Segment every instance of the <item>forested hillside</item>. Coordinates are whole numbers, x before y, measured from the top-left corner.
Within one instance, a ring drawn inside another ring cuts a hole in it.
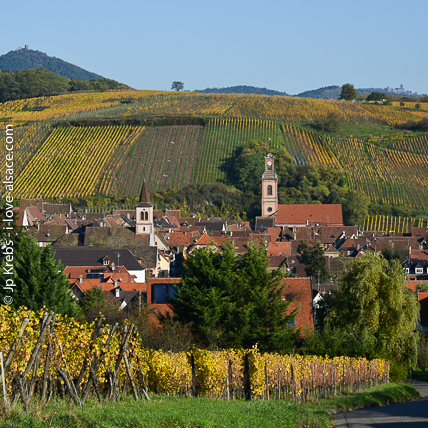
[[[82,68],[62,60],[58,58],[49,56],[45,53],[36,50],[26,49],[17,49],[1,56],[0,57],[0,70],[8,70],[15,71],[20,70],[45,68],[60,76],[66,77],[70,79],[80,79],[87,80],[102,79],[103,76],[90,72]]]

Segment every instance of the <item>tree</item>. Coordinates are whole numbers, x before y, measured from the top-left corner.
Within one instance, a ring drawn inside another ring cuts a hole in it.
[[[311,276],[321,283],[328,282],[330,279],[330,275],[328,270],[326,261],[324,257],[324,249],[319,245],[311,246],[303,241],[297,246],[297,251],[301,253],[301,255],[297,256],[299,261],[306,266],[305,270],[308,276]]]
[[[354,85],[347,83],[348,84],[344,84],[341,88],[341,93],[339,97],[339,99],[348,100],[348,101],[356,99],[357,95],[357,91],[355,90]]]
[[[362,225],[365,219],[368,215],[368,208],[370,203],[370,199],[363,192],[355,190],[349,190],[346,195],[343,201],[343,213],[344,223],[347,225]]]
[[[342,119],[340,115],[336,112],[331,112],[325,117],[320,118],[316,126],[317,127],[322,130],[328,132],[337,132],[342,124]]]
[[[6,247],[13,248],[13,260],[9,263],[14,266],[10,271],[7,267],[8,260],[5,256],[2,260],[1,275],[2,283],[14,283],[13,291],[3,288],[0,292],[2,302],[7,295],[13,298],[12,308],[17,309],[21,306],[26,306],[30,309],[36,311],[45,306],[57,313],[72,316],[77,315],[77,307],[67,278],[63,273],[60,263],[55,261],[50,247],[39,248],[33,238],[22,228],[17,227]]]
[[[380,92],[372,92],[367,96],[366,100],[369,101],[381,101],[387,98],[385,94]]]
[[[363,257],[357,259],[345,273],[337,291],[331,301],[324,324],[330,329],[338,329],[344,338],[352,337],[359,348],[365,350],[365,356],[391,359],[397,364],[408,369],[415,366],[417,353],[417,338],[416,325],[418,320],[420,308],[415,294],[406,288],[406,275],[399,260],[386,260],[379,254],[366,253]]]
[[[173,90],[178,91],[183,90],[184,86],[184,84],[182,82],[178,81],[173,81],[171,88]]]
[[[267,259],[264,248],[250,245],[246,253],[239,260],[236,254],[234,245],[230,241],[218,251],[206,249],[196,250],[193,256],[188,257],[185,263],[185,272],[181,283],[177,288],[177,296],[170,302],[175,315],[174,319],[183,324],[189,325],[196,341],[201,345],[213,348],[250,347],[257,344],[260,349],[267,351],[288,349],[295,341],[297,330],[291,328],[286,324],[296,315],[297,311],[287,314],[289,303],[281,299],[280,286],[283,275],[280,271],[269,271]]]

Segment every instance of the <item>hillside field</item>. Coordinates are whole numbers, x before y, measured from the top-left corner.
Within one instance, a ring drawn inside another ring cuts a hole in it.
[[[428,116],[428,104],[422,102],[418,108],[409,102],[390,106],[288,97],[226,94],[202,94],[186,92],[124,91],[72,94],[7,102],[0,105],[0,128],[4,131],[6,123],[14,124],[15,152],[15,198],[27,197],[64,198],[96,195],[135,196],[139,194],[143,178],[148,182],[151,193],[196,183],[227,182],[224,162],[240,147],[252,140],[264,140],[274,147],[284,146],[296,165],[322,164],[345,170],[350,189],[363,190],[372,201],[426,210],[428,198],[428,133],[397,129],[410,121],[419,122]],[[343,125],[336,133],[322,132],[317,124],[334,114]],[[3,162],[0,169],[3,174],[5,167]]]

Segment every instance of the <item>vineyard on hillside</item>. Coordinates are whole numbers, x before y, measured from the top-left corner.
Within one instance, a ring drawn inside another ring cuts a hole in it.
[[[391,232],[401,234],[411,233],[413,228],[428,228],[428,218],[414,218],[397,216],[377,215],[374,216],[367,216],[364,221],[363,228],[362,230],[371,232],[374,231],[378,231],[386,233],[390,233]]]
[[[99,180],[106,164],[112,158],[119,159],[121,154],[116,151],[125,152],[142,131],[142,127],[120,126],[94,127],[76,128],[72,127],[55,129],[28,163],[20,175],[16,178],[14,193],[17,198],[52,197],[74,197],[95,195],[98,189]]]
[[[417,121],[428,117],[428,107],[424,104],[417,109],[409,102],[387,106],[365,103],[356,103],[287,97],[228,94],[201,94],[189,92],[131,91],[133,90],[96,93],[79,93],[7,102],[0,106],[0,128],[4,128],[7,121],[14,124],[15,136],[15,197],[66,197],[89,196],[96,194],[115,196],[138,196],[144,176],[151,193],[192,184],[226,182],[225,161],[235,153],[236,149],[253,140],[263,140],[273,148],[284,147],[297,165],[321,164],[345,170],[350,189],[364,191],[373,201],[393,205],[405,205],[418,209],[426,209],[428,197],[428,139],[426,134],[396,131],[380,136],[382,126],[402,124],[410,120]],[[317,131],[317,123],[331,114],[338,116],[343,123],[361,129],[379,126],[377,134],[368,136],[332,135]],[[0,168],[3,173],[5,168],[3,163]]]
[[[127,196],[137,196],[141,190],[143,178],[147,181],[150,192],[162,191],[171,188],[183,187],[194,182],[198,171],[201,149],[204,138],[204,127],[200,126],[163,126],[161,127],[147,127],[142,134],[133,144],[117,166],[107,168],[107,172],[103,179],[100,191],[104,194]]]

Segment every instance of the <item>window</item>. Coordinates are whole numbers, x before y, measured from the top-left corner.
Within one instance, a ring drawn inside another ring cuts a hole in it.
[[[152,299],[153,303],[168,303],[168,296],[170,297],[174,297],[177,293],[174,287],[174,284],[168,283],[156,283],[152,285]]]
[[[291,327],[295,327],[295,318],[293,318],[289,320],[287,324],[287,325]]]
[[[268,195],[272,195],[273,194],[273,190],[271,185],[268,185],[267,189]]]
[[[272,207],[268,207],[267,211],[270,212],[272,212],[273,208],[272,210]]]
[[[140,216],[140,220],[142,220],[143,221],[148,220],[148,212],[146,211],[142,211]]]
[[[416,268],[415,271],[416,274],[422,274],[423,272],[423,268]]]

